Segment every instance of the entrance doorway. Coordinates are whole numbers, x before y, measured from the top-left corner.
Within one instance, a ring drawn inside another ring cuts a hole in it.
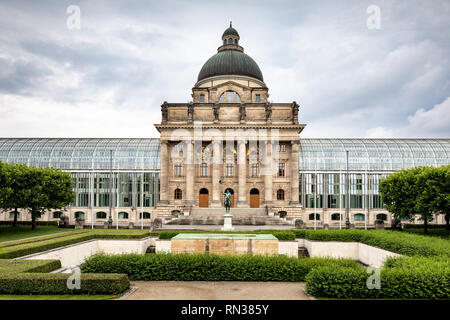
[[[231,194],[231,198],[230,196],[232,204],[231,206],[233,207],[235,206],[234,197],[234,193],[233,189],[229,188],[228,187],[225,191],[226,193],[227,189]]]
[[[199,207],[208,207],[209,201],[209,193],[207,189],[206,188],[202,188],[199,193]]]
[[[250,208],[259,208],[259,190],[255,188],[252,188],[250,192]]]

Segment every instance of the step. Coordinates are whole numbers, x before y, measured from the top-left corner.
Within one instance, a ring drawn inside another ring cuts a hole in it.
[[[266,208],[230,208],[230,213],[234,216],[263,216],[267,215]],[[190,216],[222,216],[226,213],[225,208],[192,208],[191,211]]]
[[[233,216],[232,223],[236,225],[291,225],[290,223],[283,220],[278,217],[258,216]],[[223,216],[190,216],[184,217],[184,216],[167,222],[166,224],[171,225],[223,225],[224,221]]]

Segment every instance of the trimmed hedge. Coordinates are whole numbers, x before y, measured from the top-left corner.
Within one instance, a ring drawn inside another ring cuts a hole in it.
[[[61,268],[61,264],[59,260],[8,260],[0,260],[0,274],[15,273],[41,273],[50,272]]]
[[[48,273],[62,267],[59,260],[19,260],[0,260],[0,294],[116,294],[121,293],[129,288],[129,280],[126,274],[81,274],[80,290],[75,289],[71,290],[67,288],[67,280],[72,274],[63,273]]]
[[[450,242],[446,240],[437,238],[405,233],[401,232],[384,230],[357,230],[353,229],[347,230],[306,230],[292,230],[298,238],[304,238],[309,240],[328,241],[360,242],[404,255],[411,256],[417,255],[430,257],[442,255],[450,256]]]
[[[369,275],[364,268],[330,267],[322,267],[314,269],[306,276],[306,290],[308,294],[318,297],[339,298],[385,298],[408,299],[450,299],[450,271],[447,263],[447,268],[440,270],[424,267],[419,269],[413,268],[382,268],[380,275],[380,289],[370,289],[366,286]]]
[[[307,274],[314,268],[321,266],[327,266],[355,268],[359,266],[358,262],[347,259],[316,258],[300,259],[283,256],[277,256],[243,255],[239,256],[207,254],[158,254],[144,255],[132,254],[112,255],[98,254],[88,258],[80,267],[83,273],[126,273],[131,280],[158,281],[164,280],[169,281],[282,281],[289,282],[304,281]]]
[[[126,274],[81,274],[80,290],[76,289],[71,290],[67,288],[67,280],[71,274],[53,273],[19,273],[17,274],[0,274],[0,293],[3,294],[118,294],[126,291],[129,287],[129,280]]]
[[[231,231],[221,231],[213,232],[205,231],[191,230],[186,231],[163,231],[159,233],[159,239],[170,239],[181,233],[200,233],[233,234],[270,234],[274,235],[277,239],[282,241],[291,240],[291,241],[295,240],[296,236],[294,232],[290,230],[266,230],[254,232],[248,231],[239,231],[235,232]]]
[[[58,221],[36,221],[36,225],[47,226],[58,226]],[[17,225],[20,226],[20,225],[27,226],[31,226],[33,222],[29,221],[17,221]],[[9,220],[7,221],[0,221],[0,225],[13,225],[13,220]]]
[[[319,297],[338,298],[392,298],[409,299],[413,298],[420,299],[450,299],[450,244],[448,240],[394,231],[378,230],[367,231],[363,230],[295,230],[296,235],[305,239],[323,241],[351,241],[360,242],[404,255],[404,257],[394,258],[389,258],[380,271],[381,289],[367,289],[367,280],[370,275],[366,273],[366,268],[332,267],[328,266],[313,269],[306,277],[306,289],[309,294]]]
[[[94,239],[139,239],[150,235],[149,231],[133,230],[126,230],[122,231],[112,230],[95,230],[93,231],[84,231],[75,235],[55,236],[50,238],[40,239],[35,239],[30,242],[26,242],[3,247],[4,251],[0,253],[0,259],[9,259],[27,255],[52,249],[76,243]]]

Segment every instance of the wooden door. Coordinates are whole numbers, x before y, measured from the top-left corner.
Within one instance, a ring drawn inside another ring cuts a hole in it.
[[[234,194],[231,194],[231,195],[230,199],[231,197],[232,207],[235,207],[234,196]]]
[[[210,195],[206,194],[200,194],[199,197],[199,207],[208,207],[209,198],[208,196]]]
[[[259,194],[250,194],[250,207],[253,208],[259,208]]]

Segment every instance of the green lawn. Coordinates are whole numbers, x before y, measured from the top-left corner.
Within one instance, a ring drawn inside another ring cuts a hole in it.
[[[115,299],[121,296],[119,295],[0,295],[0,300],[106,300]]]
[[[50,234],[64,232],[69,232],[74,231],[74,229],[60,228],[53,226],[37,226],[37,230],[31,230],[31,226],[27,225],[28,226],[21,226],[13,227],[9,225],[0,225],[0,242],[14,240],[22,239],[36,236],[40,236]]]

